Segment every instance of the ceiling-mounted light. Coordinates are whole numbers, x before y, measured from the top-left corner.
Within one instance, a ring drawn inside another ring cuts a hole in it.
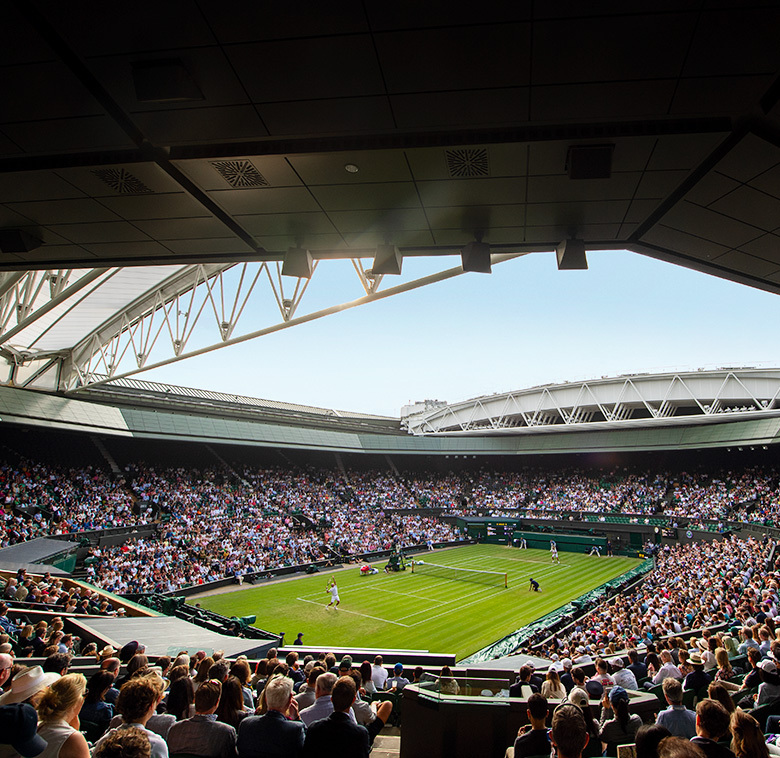
[[[25,231],[20,229],[0,229],[0,252],[5,253],[22,253],[29,252],[38,248],[44,243],[41,240]]]
[[[282,275],[311,279],[313,269],[312,264],[312,256],[308,249],[294,247],[288,249],[283,262],[282,271]]]
[[[344,167],[345,171],[352,174],[355,174],[359,172],[359,167],[355,164],[351,163],[347,163]]]
[[[490,245],[479,240],[476,240],[468,242],[461,251],[462,267],[464,272],[491,273],[491,266]]]
[[[385,244],[377,245],[375,256],[371,270],[374,275],[386,274],[393,275],[400,275],[402,267],[402,256],[396,245]]]
[[[556,249],[558,270],[587,270],[588,267],[584,240],[576,238],[571,238],[561,242]]]

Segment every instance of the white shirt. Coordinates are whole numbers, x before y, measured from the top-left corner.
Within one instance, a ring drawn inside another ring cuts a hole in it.
[[[388,673],[384,666],[373,664],[372,667],[372,680],[378,690],[383,690],[385,686],[385,683],[388,677]]]

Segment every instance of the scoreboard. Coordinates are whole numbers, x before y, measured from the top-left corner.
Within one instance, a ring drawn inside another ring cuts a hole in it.
[[[502,521],[490,521],[486,523],[486,530],[487,542],[492,542],[500,544],[512,544],[513,534],[516,527],[516,522]]]

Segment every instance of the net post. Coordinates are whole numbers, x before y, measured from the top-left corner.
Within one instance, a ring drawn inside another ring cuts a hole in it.
[[[508,588],[508,575],[506,572],[504,575],[504,587],[507,588]]]

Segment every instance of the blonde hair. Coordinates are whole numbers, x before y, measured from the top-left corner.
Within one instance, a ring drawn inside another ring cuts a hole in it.
[[[41,721],[50,721],[58,719],[70,711],[78,703],[86,691],[87,681],[83,674],[75,673],[63,676],[54,682],[44,692],[37,707],[38,715]]]

